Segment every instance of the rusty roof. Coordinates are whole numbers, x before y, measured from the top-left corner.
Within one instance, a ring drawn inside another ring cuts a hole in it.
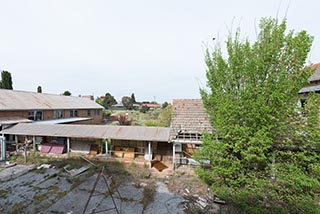
[[[171,124],[171,128],[170,137],[173,138],[179,133],[198,133],[202,134],[204,132],[213,132],[213,128],[209,121],[209,115],[207,114],[201,99],[173,99],[173,114]]]
[[[69,96],[57,95],[42,93],[38,93],[21,91],[0,89],[0,110],[41,110],[64,109],[100,109],[104,108],[93,101],[88,99],[80,97]]]
[[[95,125],[73,125],[51,124],[33,124],[21,123],[9,128],[1,131],[0,133],[5,134],[19,135],[28,136],[47,136],[62,137],[83,138],[106,139],[136,140],[143,141],[161,141],[168,142],[169,138],[170,129],[162,127],[155,127],[133,126],[117,126]]]

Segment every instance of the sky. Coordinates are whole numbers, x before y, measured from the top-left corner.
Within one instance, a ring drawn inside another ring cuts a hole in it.
[[[308,59],[308,63],[315,63],[320,62],[320,15],[319,11],[320,5],[319,0],[240,0],[226,0],[222,1],[212,0],[164,0],[158,1],[142,0],[8,0],[0,0],[0,70],[7,70],[12,74],[14,90],[35,91],[40,84],[44,93],[60,94],[69,89],[73,96],[84,95],[91,95],[97,97],[109,92],[118,100],[123,96],[129,96],[134,93],[137,101],[156,101],[160,103],[166,101],[171,102],[175,98],[200,98],[199,89],[206,87],[206,66],[204,60],[206,48],[213,48],[218,41],[222,46],[229,33],[235,31],[239,26],[242,37],[247,37],[254,41],[259,20],[263,17],[287,18],[287,27],[296,31],[305,30],[315,38]]]

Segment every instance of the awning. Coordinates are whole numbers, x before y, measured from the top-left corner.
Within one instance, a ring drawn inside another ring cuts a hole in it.
[[[5,118],[0,118],[0,125],[7,125],[21,123],[30,123],[34,121],[27,119],[19,117],[7,117]]]
[[[1,131],[0,133],[5,134],[17,135],[28,136],[48,136],[61,137],[82,138],[109,139],[130,140],[143,141],[157,141],[168,142],[169,138],[170,128],[160,127],[131,126],[118,126],[96,125],[79,125],[47,124],[32,124],[22,123],[16,125],[12,127]]]

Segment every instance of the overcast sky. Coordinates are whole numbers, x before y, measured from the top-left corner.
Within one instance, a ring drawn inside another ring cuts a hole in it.
[[[213,46],[218,40],[222,44],[230,30],[240,27],[243,35],[252,39],[256,39],[255,28],[261,17],[287,17],[288,27],[297,31],[306,30],[314,37],[313,47],[308,60],[313,63],[320,62],[320,4],[318,0],[225,0],[221,1],[213,0],[163,0],[159,1],[145,0],[50,0],[0,0],[0,70],[7,70],[12,73],[14,89],[19,90],[36,91],[38,85],[41,85],[45,93],[59,94],[66,90],[70,90],[74,96],[91,94],[96,97],[109,92],[118,100],[123,96],[134,93],[138,101],[151,100],[172,102],[172,98],[199,98],[199,88],[206,85],[205,73],[204,52],[206,46]],[[214,42],[212,37],[217,38]]]

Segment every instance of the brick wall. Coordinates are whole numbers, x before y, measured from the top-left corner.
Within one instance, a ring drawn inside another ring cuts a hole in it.
[[[90,109],[92,110],[84,109],[78,109],[77,112],[77,117],[92,118],[94,118],[92,120],[84,121],[78,124],[101,124],[103,121],[103,113],[101,109]],[[5,117],[19,117],[28,119],[28,116],[29,110],[23,110],[19,111],[0,111],[0,118]],[[42,110],[43,120],[49,120],[56,119],[55,117],[54,119],[54,110]],[[64,118],[70,118],[70,110],[63,110],[64,112]]]

